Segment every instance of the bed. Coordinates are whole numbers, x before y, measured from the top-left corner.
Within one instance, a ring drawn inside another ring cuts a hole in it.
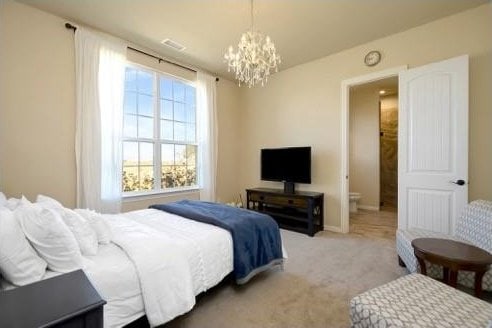
[[[153,326],[167,322],[178,316],[191,310],[195,303],[195,296],[217,285],[234,270],[233,240],[231,233],[222,228],[192,220],[156,209],[146,209],[115,215],[104,215],[112,230],[113,240],[110,244],[100,245],[97,254],[93,256],[83,256],[84,270],[88,277],[107,303],[104,309],[104,317],[105,327],[121,327],[145,315]],[[1,283],[1,289],[13,288],[4,279]],[[52,271],[47,271],[43,279],[59,274]],[[158,304],[173,304],[164,311]],[[159,295],[155,289],[167,290]],[[156,284],[161,288],[151,288]],[[161,248],[165,250],[164,259]]]
[[[134,222],[153,228],[174,241],[185,250],[192,272],[193,292],[194,296],[209,289],[217,284],[232,271],[232,239],[228,232],[220,228],[202,223],[193,221],[168,213],[153,209],[128,212],[122,216]],[[105,308],[105,321],[108,327],[116,327],[124,325],[133,321],[145,314],[142,294],[135,267],[124,251],[113,243],[100,250],[97,256],[86,259],[92,263],[86,268],[86,273],[108,303]],[[106,217],[112,226],[114,234],[121,217],[108,215]],[[187,311],[187,307],[183,307],[183,313]],[[98,263],[105,263],[103,266]]]

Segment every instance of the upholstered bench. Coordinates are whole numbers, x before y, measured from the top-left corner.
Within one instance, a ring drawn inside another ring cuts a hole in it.
[[[492,327],[492,304],[488,303],[421,274],[416,273],[407,275],[391,282],[368,291],[353,298],[350,303],[350,313],[351,327],[357,328],[376,327],[454,327],[467,328]]]
[[[411,273],[420,272],[420,268],[411,245],[412,240],[418,238],[442,238],[456,240],[474,245],[492,253],[492,201],[478,200],[472,202],[466,206],[461,216],[458,220],[456,228],[456,234],[453,236],[421,229],[397,230],[396,237],[396,246],[400,264],[404,264]],[[472,288],[474,287],[474,273],[467,271],[458,271],[458,284]],[[427,271],[427,275],[432,277],[442,279],[442,267],[434,264],[426,263]],[[492,268],[486,272],[482,280],[482,290],[492,291]]]

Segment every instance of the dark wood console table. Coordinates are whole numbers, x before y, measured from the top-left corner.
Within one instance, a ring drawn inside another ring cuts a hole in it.
[[[313,236],[317,232],[323,230],[324,223],[323,214],[324,193],[297,191],[293,194],[287,193],[280,189],[258,188],[252,189],[247,189],[247,209],[270,215],[276,220],[280,227],[286,229],[303,233]]]
[[[462,270],[475,272],[475,296],[480,297],[482,290],[482,280],[483,276],[492,263],[492,255],[486,251],[477,247],[457,241],[453,240],[434,238],[417,238],[412,241],[412,245],[414,249],[414,253],[420,265],[422,274],[426,276],[426,266],[425,261],[427,261],[443,266],[443,276],[444,282],[451,286],[456,288],[458,271]]]
[[[103,328],[103,307],[106,302],[102,299],[82,270],[78,270],[14,289],[0,292],[0,327],[22,328],[27,327],[72,327]]]

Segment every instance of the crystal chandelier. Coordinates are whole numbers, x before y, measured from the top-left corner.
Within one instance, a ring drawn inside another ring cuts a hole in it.
[[[267,81],[271,70],[274,69],[277,73],[281,58],[277,53],[274,45],[269,36],[265,36],[259,32],[254,30],[253,9],[253,0],[251,0],[251,26],[250,30],[242,34],[238,47],[237,52],[234,52],[233,46],[229,46],[227,53],[223,56],[228,65],[228,71],[235,71],[235,77],[239,82],[239,86],[243,83],[251,87],[261,82],[262,87]]]

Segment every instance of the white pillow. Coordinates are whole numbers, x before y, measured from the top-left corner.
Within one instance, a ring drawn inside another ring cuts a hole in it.
[[[36,199],[36,203],[41,203],[39,204],[45,205],[50,208],[64,208],[64,206],[59,202],[55,199],[44,195],[39,194]]]
[[[97,254],[98,250],[98,239],[96,231],[93,229],[88,221],[80,215],[74,211],[66,208],[62,208],[60,209],[55,209],[61,216],[65,223],[69,228],[74,235],[77,241],[81,251],[83,255],[92,256]]]
[[[4,205],[6,207],[12,211],[16,210],[19,206],[27,204],[31,204],[31,203],[23,194],[22,197],[20,199],[14,198],[9,198]]]
[[[98,248],[98,240],[96,232],[85,218],[72,210],[63,207],[63,205],[56,200],[47,196],[42,195],[38,195],[36,200],[39,205],[45,208],[52,209],[58,213],[74,235],[80,248],[80,250],[83,255],[92,256],[97,254]]]
[[[7,199],[3,192],[0,192],[0,207],[6,206],[5,205],[7,201]]]
[[[44,208],[36,204],[24,205],[18,208],[14,213],[16,217],[19,221],[27,238],[38,253],[48,264],[48,268],[53,271],[60,272],[70,272],[82,268],[82,256],[76,240],[73,234],[57,212],[50,209]]]
[[[109,244],[112,239],[112,235],[110,225],[106,221],[102,215],[94,211],[86,209],[75,209],[75,211],[86,219],[90,224],[92,228],[96,231],[98,242],[101,244]]]
[[[46,270],[47,264],[43,259],[38,256],[27,240],[18,221],[14,216],[13,212],[7,209],[0,210],[0,272],[6,280],[15,285],[20,286],[39,281],[44,275]]]

